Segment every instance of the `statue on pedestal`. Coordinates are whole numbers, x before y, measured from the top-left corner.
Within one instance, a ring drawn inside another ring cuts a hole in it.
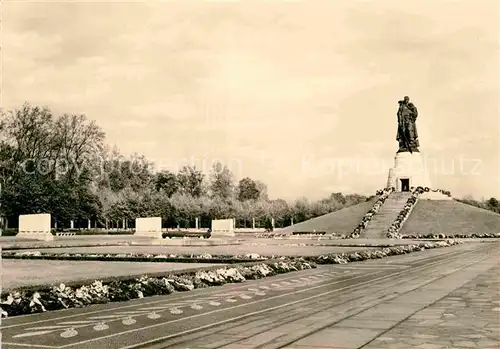
[[[416,121],[418,114],[417,109],[413,103],[411,103],[409,97],[405,96],[403,100],[399,101],[399,108],[397,113],[398,119],[398,125],[397,140],[399,144],[399,148],[398,153],[403,152],[419,152],[419,146],[418,135],[416,125]]]

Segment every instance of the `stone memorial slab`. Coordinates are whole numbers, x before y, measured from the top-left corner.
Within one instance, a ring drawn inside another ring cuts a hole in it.
[[[162,221],[161,217],[147,217],[145,218],[136,218],[136,227],[134,235],[137,236],[142,236],[149,237],[157,239],[162,239],[162,230],[161,232]]]
[[[19,215],[19,224],[18,233],[15,238],[34,239],[44,241],[51,241],[55,239],[51,232],[51,214],[30,214],[26,215]]]
[[[235,231],[235,220],[233,219],[224,219],[220,220],[212,220],[212,226],[211,237],[219,237],[235,236],[234,229]]]

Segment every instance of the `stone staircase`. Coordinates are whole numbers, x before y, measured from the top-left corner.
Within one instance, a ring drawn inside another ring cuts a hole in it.
[[[387,231],[389,227],[395,220],[404,207],[411,194],[410,192],[397,192],[389,195],[385,202],[380,209],[378,213],[374,215],[360,236],[362,238],[373,238],[377,239],[382,238],[386,238]]]

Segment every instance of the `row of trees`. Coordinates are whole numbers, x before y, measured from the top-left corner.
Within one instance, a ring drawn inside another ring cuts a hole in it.
[[[48,109],[26,104],[19,109],[2,112],[0,122],[0,217],[7,217],[11,227],[16,225],[18,214],[41,213],[50,213],[59,227],[70,227],[70,220],[86,222],[90,219],[94,225],[103,227],[132,226],[136,217],[162,216],[166,227],[194,227],[195,218],[200,218],[202,227],[208,227],[212,218],[237,218],[237,225],[250,227],[254,218],[259,227],[267,226],[273,217],[277,227],[289,225],[292,220],[296,223],[365,201],[366,196],[335,193],[322,200],[312,201],[301,197],[291,203],[281,199],[269,199],[266,186],[263,182],[249,178],[243,178],[237,181],[228,167],[220,163],[215,163],[209,174],[204,174],[194,166],[186,165],[176,173],[169,171],[154,171],[154,165],[143,156],[136,154],[126,157],[105,144],[105,134],[97,124],[82,115],[67,114],[56,116]],[[465,203],[500,213],[500,206],[497,199],[477,201],[469,197],[459,200]]]
[[[500,204],[498,200],[496,198],[492,197],[490,199],[476,200],[469,196],[456,200],[479,208],[480,208],[484,209],[498,213],[500,213]]]
[[[289,225],[291,221],[299,222],[367,200],[365,196],[335,193],[325,199],[312,202],[302,197],[290,203],[280,199],[269,200],[265,183],[249,178],[244,178],[236,182],[232,171],[222,163],[215,163],[208,176],[192,165],[186,165],[177,173],[165,170],[158,172],[154,171],[154,165],[143,156],[136,154],[126,158],[117,150],[106,146],[104,131],[93,121],[89,120],[83,115],[66,114],[56,117],[49,109],[25,104],[19,109],[2,112],[0,124],[0,184],[2,188],[0,199],[0,215],[16,225],[18,214],[41,213],[51,213],[58,227],[69,227],[71,221],[85,221],[89,219],[101,226],[131,225],[136,217],[163,216],[166,226],[193,227],[197,217],[205,227],[212,218],[236,218],[239,226],[251,226],[254,218],[261,227],[274,217],[277,227]]]

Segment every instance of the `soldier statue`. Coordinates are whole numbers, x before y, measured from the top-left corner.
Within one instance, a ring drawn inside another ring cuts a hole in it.
[[[399,101],[399,108],[397,113],[398,119],[398,125],[397,140],[399,144],[399,148],[398,152],[408,152],[412,153],[415,152],[419,152],[419,146],[418,135],[416,125],[416,121],[418,114],[417,109],[413,103],[411,103],[409,97],[405,96],[403,100]]]

